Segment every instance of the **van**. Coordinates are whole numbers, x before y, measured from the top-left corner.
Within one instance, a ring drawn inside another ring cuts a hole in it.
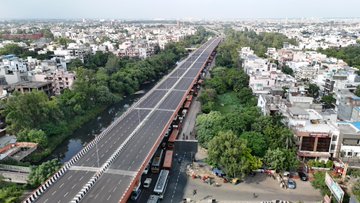
[[[152,179],[150,178],[146,178],[146,180],[144,182],[143,187],[145,188],[149,188],[152,181]]]

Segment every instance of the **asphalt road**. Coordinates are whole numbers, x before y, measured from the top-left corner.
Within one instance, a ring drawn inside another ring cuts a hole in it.
[[[90,179],[97,169],[106,162],[121,145],[124,145],[120,152],[119,156],[113,161],[109,168],[99,179],[85,196],[83,202],[118,202],[134,178],[136,173],[140,173],[140,169],[147,157],[153,155],[149,153],[165,131],[175,113],[175,109],[181,105],[181,100],[185,98],[186,92],[190,87],[200,69],[219,42],[218,40],[211,40],[193,53],[185,62],[180,64],[170,75],[176,76],[168,78],[157,86],[145,96],[143,100],[133,109],[112,129],[92,148],[73,165],[78,169],[68,171],[39,198],[38,197],[37,202],[69,202],[81,189]],[[185,78],[185,73],[189,75],[190,78]],[[92,172],[89,172],[87,167],[91,167]],[[189,66],[195,61],[197,61],[192,67]],[[198,69],[198,71],[193,71],[193,69]],[[146,110],[140,108],[147,108]]]
[[[67,173],[48,189],[44,195],[40,196],[37,200],[37,202],[50,203],[67,203],[71,201],[76,194],[80,191],[84,184],[86,184],[89,180],[95,173],[94,172],[84,171],[77,171],[69,170]]]

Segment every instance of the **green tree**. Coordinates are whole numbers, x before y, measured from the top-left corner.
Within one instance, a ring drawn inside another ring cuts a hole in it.
[[[56,39],[57,43],[63,46],[67,47],[69,43],[74,43],[75,41],[71,39],[65,37],[61,37]]]
[[[360,97],[360,85],[358,85],[355,91],[355,95],[359,97]]]
[[[309,84],[308,91],[308,95],[314,98],[317,98],[319,96],[319,92],[320,88],[315,84]]]
[[[251,129],[252,124],[256,121],[257,117],[261,115],[256,107],[245,107],[238,110],[234,110],[234,111],[229,113],[224,116],[224,120],[223,125],[225,129],[227,129],[231,130],[235,133],[240,135],[242,133],[246,131],[250,131]]]
[[[270,148],[272,149],[281,148],[290,149],[294,147],[295,147],[295,142],[293,133],[291,130],[284,126],[272,125],[273,126],[268,126],[264,129],[263,133],[268,139],[268,143]]]
[[[50,121],[53,122],[57,122],[62,116],[62,112],[61,112],[56,98],[49,99],[46,94],[42,91],[35,91],[25,94],[15,93],[13,97],[9,97],[5,103],[5,107],[2,113],[6,118],[7,123],[9,124],[7,129],[10,132],[16,133],[22,130],[27,129],[41,129],[46,124]]]
[[[213,111],[208,114],[202,114],[197,117],[196,122],[196,126],[197,138],[202,146],[207,147],[208,142],[223,129],[223,123],[224,119],[223,115],[219,112],[215,111]]]
[[[253,93],[251,89],[247,87],[245,87],[241,89],[237,94],[237,95],[240,100],[241,104],[247,104],[251,106],[254,106],[256,103],[254,96],[253,98]]]
[[[281,68],[281,69],[283,73],[293,76],[294,76],[294,73],[293,68],[292,70],[289,66],[285,65]]]
[[[359,180],[353,185],[352,190],[352,192],[356,197],[359,201],[360,199],[360,180]]]
[[[299,162],[296,157],[296,153],[295,150],[290,150],[277,148],[277,149],[268,149],[264,157],[264,161],[267,166],[278,171],[283,171],[288,170],[297,169]]]
[[[24,190],[23,187],[14,183],[10,183],[6,182],[1,178],[0,179],[0,202],[7,203],[21,202],[20,201],[20,197],[23,193]]]
[[[200,97],[199,95],[199,99],[203,104],[209,102],[214,102],[216,99],[217,95],[216,90],[209,88],[207,88],[202,91]]]
[[[48,139],[44,131],[40,130],[30,129],[32,130],[24,130],[18,133],[17,137],[19,142],[20,141],[31,142],[38,143],[40,147],[46,147],[48,144]]]
[[[325,182],[325,173],[327,172],[320,171],[318,172],[316,172],[313,177],[314,178],[311,184],[315,189],[319,189],[320,190],[322,195],[328,194],[326,195],[331,195],[331,193],[327,186]]]
[[[263,157],[265,154],[268,148],[268,145],[265,137],[261,133],[255,132],[249,131],[251,132],[245,132],[240,135],[240,138],[246,140],[247,145],[251,150],[253,155],[259,157]]]
[[[25,49],[21,47],[16,44],[8,44],[6,45],[2,48],[0,50],[0,55],[6,55],[11,54],[18,55],[18,56],[22,54],[25,50]]]
[[[324,107],[327,108],[333,108],[336,101],[336,99],[332,96],[334,95],[328,94],[330,95],[326,95],[321,98],[321,102],[325,103],[324,104]]]
[[[28,184],[29,186],[34,188],[39,186],[39,185],[43,183],[52,175],[61,168],[61,164],[58,159],[53,159],[53,160],[45,162],[44,161],[41,165],[34,167],[31,168],[31,171],[28,178]]]
[[[213,139],[209,143],[209,147],[208,151],[209,157],[208,156],[209,162],[222,167],[227,175],[231,177],[242,177],[253,170],[258,169],[261,165],[261,161],[257,158],[251,155],[251,150],[247,147],[245,142],[237,137],[232,131],[228,131],[226,132],[221,132]]]
[[[76,58],[77,59],[72,59],[68,65],[67,66],[69,70],[74,70],[79,67],[83,67],[84,65],[82,61],[80,59]]]

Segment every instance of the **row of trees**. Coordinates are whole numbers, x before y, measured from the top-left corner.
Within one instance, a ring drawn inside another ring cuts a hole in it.
[[[338,58],[339,59],[343,59],[349,66],[353,66],[359,68],[360,68],[360,46],[358,45],[353,45],[355,46],[350,46],[338,48],[333,47],[335,48],[322,49],[318,49],[318,51],[330,57]]]
[[[77,78],[72,90],[67,89],[59,96],[49,98],[43,91],[36,91],[25,94],[15,93],[3,103],[4,108],[1,113],[5,118],[8,125],[8,131],[13,134],[17,135],[19,141],[37,142],[42,150],[34,160],[38,161],[43,157],[47,155],[70,134],[74,130],[93,117],[107,106],[113,103],[121,100],[124,96],[132,94],[140,89],[140,85],[148,81],[155,80],[170,71],[181,58],[185,57],[187,53],[184,46],[185,42],[168,44],[165,49],[158,54],[143,60],[121,59],[111,54],[103,53],[99,52],[94,55],[89,57],[84,63],[72,63],[72,69],[76,72]]]
[[[266,32],[257,34],[256,32],[247,30],[243,31],[236,31],[232,29],[228,29],[225,31],[226,35],[226,41],[219,46],[218,50],[218,54],[216,59],[219,66],[230,67],[234,64],[239,64],[238,50],[242,47],[249,47],[254,50],[255,54],[260,57],[264,57],[268,47],[273,47],[278,49],[283,47],[283,44],[286,42],[296,45],[297,41],[294,39],[288,39],[285,35],[278,33],[272,33]]]
[[[50,59],[53,55],[54,53],[50,51],[49,51],[45,54],[39,54],[35,51],[31,51],[23,47],[21,47],[16,44],[8,44],[1,48],[0,49],[0,55],[6,55],[13,54],[20,57],[21,58],[25,58],[29,56],[41,60]]]
[[[254,32],[236,32],[229,29],[228,36],[224,43],[220,46],[216,60],[216,66],[211,72],[211,78],[205,81],[205,86],[199,98],[202,104],[202,108],[203,114],[198,116],[196,122],[197,138],[202,146],[208,149],[209,156],[208,160],[211,165],[222,167],[229,176],[236,177],[241,177],[253,170],[259,168],[264,165],[269,168],[282,171],[285,170],[297,169],[299,163],[296,157],[296,151],[293,133],[285,126],[281,123],[282,115],[268,116],[263,116],[256,106],[256,99],[248,85],[249,77],[241,70],[241,62],[238,58],[238,49],[243,46],[248,46],[248,40],[257,43],[264,43],[259,38],[264,40],[278,38],[273,36],[269,38],[268,34],[261,34],[261,38]],[[224,110],[229,103],[230,110]],[[279,47],[281,42],[277,42]],[[235,100],[230,102],[226,100]],[[249,39],[245,40],[244,36]]]
[[[5,203],[10,203],[19,202],[18,200],[22,194],[25,188],[14,183],[5,182],[4,179],[4,177],[0,176],[0,202]]]

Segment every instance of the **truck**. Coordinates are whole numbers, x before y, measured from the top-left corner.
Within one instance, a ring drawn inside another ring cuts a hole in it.
[[[168,149],[173,149],[174,147],[174,143],[176,140],[178,136],[179,132],[178,128],[174,128],[169,138],[168,143]]]
[[[173,150],[167,150],[165,154],[164,162],[163,165],[163,169],[165,169],[170,170],[172,166],[173,154]]]

